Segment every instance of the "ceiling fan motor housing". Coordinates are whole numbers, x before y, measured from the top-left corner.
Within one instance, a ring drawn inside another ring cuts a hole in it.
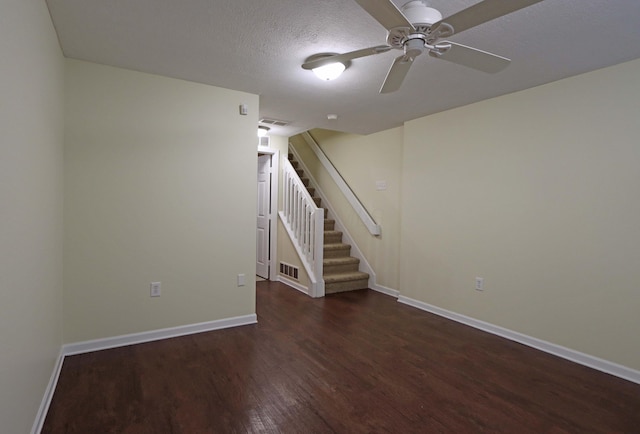
[[[409,41],[417,38],[421,39],[424,46],[428,38],[427,35],[432,24],[438,22],[443,18],[439,11],[428,6],[422,0],[413,0],[406,3],[400,10],[414,28],[400,27],[393,28],[388,31],[387,40],[387,44],[392,47],[398,49],[407,49],[406,45]],[[411,44],[415,47],[415,41]]]
[[[417,30],[421,30],[418,27],[429,26],[443,19],[441,13],[437,10],[426,5],[427,4],[420,0],[412,0],[403,5],[401,9],[402,12],[410,23],[412,23]]]

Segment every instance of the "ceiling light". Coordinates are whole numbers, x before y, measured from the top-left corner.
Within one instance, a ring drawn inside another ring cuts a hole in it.
[[[322,80],[332,80],[340,76],[345,69],[346,68],[344,64],[339,62],[335,62],[313,69],[315,75]]]
[[[258,126],[258,128],[257,133],[258,137],[265,137],[268,133],[270,129],[271,128],[269,128],[265,126]]]
[[[351,62],[348,60],[340,61],[332,59],[333,57],[340,56],[336,53],[324,52],[326,53],[318,53],[306,58],[302,66],[303,69],[309,70],[311,69],[317,77],[324,81],[335,79],[346,69],[350,66]],[[316,62],[322,65],[315,68],[313,67]],[[321,60],[321,62],[317,62],[317,61]]]

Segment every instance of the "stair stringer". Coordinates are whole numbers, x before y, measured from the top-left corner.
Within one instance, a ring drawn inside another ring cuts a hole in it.
[[[377,290],[376,277],[375,272],[353,238],[348,231],[328,199],[301,158],[293,146],[289,144],[289,152],[293,154],[296,160],[304,171],[305,175],[309,180],[315,190],[317,196],[321,198],[323,206],[328,210],[329,217],[335,220],[335,227],[343,233],[343,242],[351,245],[351,253],[350,255],[360,260],[358,270],[369,274],[368,287]]]

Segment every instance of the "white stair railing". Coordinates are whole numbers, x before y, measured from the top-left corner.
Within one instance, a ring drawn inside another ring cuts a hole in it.
[[[324,209],[318,208],[290,162],[286,160],[283,166],[283,210],[278,213],[299,255],[311,282],[308,294],[313,297],[324,297],[324,281],[322,277],[324,238]]]

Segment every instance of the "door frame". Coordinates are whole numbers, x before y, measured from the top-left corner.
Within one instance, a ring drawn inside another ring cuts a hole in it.
[[[280,151],[278,150],[263,146],[258,146],[256,156],[262,154],[267,154],[271,156],[271,180],[269,226],[270,235],[269,268],[269,281],[276,281],[278,276],[277,269],[277,232],[278,202],[279,180],[279,167]]]

